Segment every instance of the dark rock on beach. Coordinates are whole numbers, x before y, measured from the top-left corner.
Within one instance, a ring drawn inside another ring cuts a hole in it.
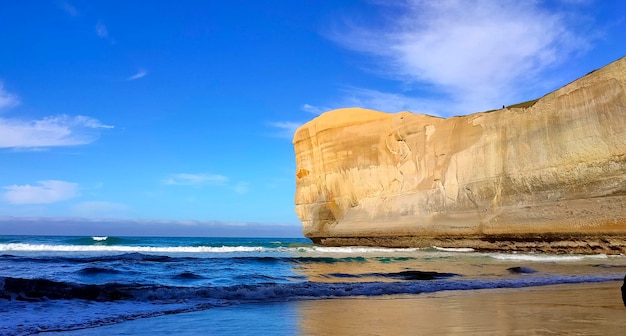
[[[425,271],[409,270],[405,271],[388,273],[371,273],[357,274],[333,273],[326,275],[331,277],[348,278],[377,277],[382,277],[403,280],[435,280],[448,278],[453,277],[460,276],[459,274],[453,273],[443,273],[431,271]]]
[[[624,284],[622,286],[622,302],[624,302],[624,307],[626,307],[626,276],[624,276]]]
[[[529,267],[519,266],[521,267],[513,267],[507,268],[508,271],[512,273],[519,274],[529,274],[536,273],[537,271]]]
[[[622,299],[625,307],[626,305],[626,275],[624,278],[624,283],[622,287],[621,286],[622,295]]]
[[[400,271],[402,272],[388,273],[387,275],[388,277],[400,279],[405,280],[431,280],[447,278],[451,277],[458,276],[458,274],[452,273],[444,273],[428,271]]]

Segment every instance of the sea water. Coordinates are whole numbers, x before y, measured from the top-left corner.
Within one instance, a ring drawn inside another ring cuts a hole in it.
[[[246,303],[253,311],[258,303],[332,299],[343,297],[364,297],[431,293],[450,290],[467,291],[494,288],[514,288],[549,285],[622,280],[626,271],[625,256],[523,253],[484,253],[469,249],[421,248],[324,247],[314,246],[308,239],[115,237],[0,236],[0,335],[25,335],[48,331],[64,331],[90,328],[161,315],[216,309],[228,315],[229,309]]]

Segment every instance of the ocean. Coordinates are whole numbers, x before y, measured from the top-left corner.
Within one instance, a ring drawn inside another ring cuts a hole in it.
[[[468,293],[485,289],[530,287],[563,284],[594,283],[623,280],[626,269],[625,256],[525,253],[486,253],[470,249],[420,248],[324,247],[313,245],[308,239],[282,238],[183,238],[145,237],[0,236],[0,335],[27,335],[53,331],[55,335],[88,333],[94,328],[108,326],[107,335],[116,335],[116,325],[129,321],[167,315],[188,316],[192,312],[209,311],[223,319],[245,319],[240,328],[229,332],[241,335],[252,334],[249,326],[273,323],[273,335],[299,335],[298,326],[288,312],[290,304],[314,301],[331,301],[343,298],[363,299],[423,295],[448,291],[461,291]],[[270,316],[259,312],[278,310]]]

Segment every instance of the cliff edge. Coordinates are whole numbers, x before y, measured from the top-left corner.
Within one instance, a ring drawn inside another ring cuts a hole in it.
[[[302,222],[304,235],[320,245],[346,245],[471,247],[486,250],[531,250],[561,252],[626,253],[626,58],[622,58],[534,101],[497,110],[447,119],[404,112],[392,114],[357,108],[340,109],[322,114],[298,129],[293,140],[296,157],[296,213]]]

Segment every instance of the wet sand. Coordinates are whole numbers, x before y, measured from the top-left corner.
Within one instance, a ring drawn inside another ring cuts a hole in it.
[[[497,289],[474,291],[451,291],[432,294],[340,299],[274,303],[250,304],[220,308],[197,312],[137,320],[104,327],[53,334],[74,335],[192,335],[427,335],[622,335],[626,327],[626,308],[621,301],[620,282],[567,285],[557,285],[516,289]]]
[[[558,285],[517,289],[501,289],[464,292],[446,292],[421,296],[401,296],[393,298],[361,299],[309,302],[301,303],[301,335],[508,335],[622,335],[626,327],[626,308],[621,301],[620,281],[596,284]]]

